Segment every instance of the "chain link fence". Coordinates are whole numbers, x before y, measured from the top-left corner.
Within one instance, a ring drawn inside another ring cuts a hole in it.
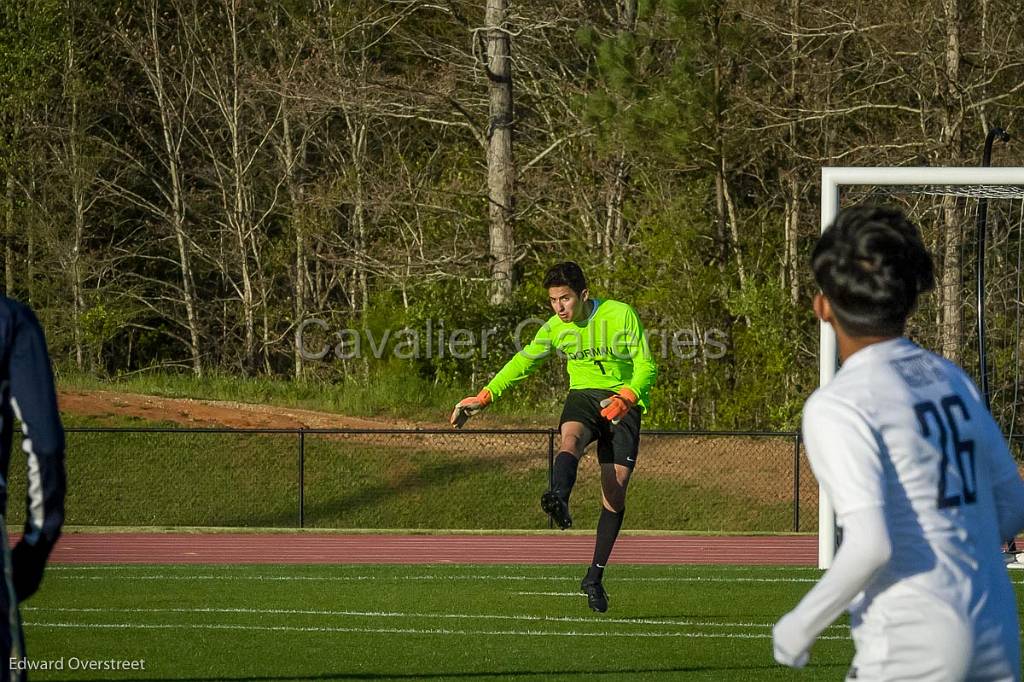
[[[539,496],[548,486],[551,462],[560,440],[556,430],[347,430],[71,428],[67,429],[67,524],[94,526],[296,527],[342,529],[506,530],[548,528],[549,520],[539,509]],[[643,431],[636,470],[629,486],[626,527],[636,530],[715,532],[765,532],[816,531],[818,490],[796,433]],[[571,502],[576,528],[594,528],[600,509],[600,479],[594,444],[585,453]],[[13,457],[10,475],[9,522],[20,524],[24,517],[25,481],[23,457]]]

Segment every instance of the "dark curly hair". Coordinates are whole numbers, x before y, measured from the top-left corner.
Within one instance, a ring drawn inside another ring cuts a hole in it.
[[[817,285],[829,300],[837,321],[847,333],[853,336],[886,336],[902,334],[908,317],[915,309],[919,295],[934,288],[934,270],[932,260],[922,241],[918,228],[898,209],[866,205],[847,208],[840,212],[831,226],[822,234],[811,255],[811,265]]]
[[[555,264],[555,265],[548,269],[543,281],[543,287],[546,289],[557,286],[569,286],[580,297],[583,291],[588,288],[583,271],[577,263],[570,261]]]

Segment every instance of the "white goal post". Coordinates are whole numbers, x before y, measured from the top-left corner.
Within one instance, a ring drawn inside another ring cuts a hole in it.
[[[823,167],[821,187],[821,232],[831,224],[839,210],[841,189],[845,186],[904,186],[924,191],[931,187],[946,187],[1011,186],[1024,187],[1024,168],[1020,167]],[[834,509],[824,490],[819,486],[819,521],[818,568],[830,568],[836,549],[836,533]],[[838,366],[836,341],[830,325],[819,323],[819,385],[824,386],[833,378]]]

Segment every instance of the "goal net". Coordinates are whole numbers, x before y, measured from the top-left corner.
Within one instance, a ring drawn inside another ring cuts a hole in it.
[[[988,396],[992,412],[1019,456],[1024,440],[1015,435],[1024,429],[1024,393],[1021,388],[1022,283],[1022,260],[1024,244],[1024,168],[866,168],[828,168],[822,168],[821,229],[830,225],[840,208],[861,203],[880,203],[900,207],[919,228],[936,264],[936,290],[921,299],[919,308],[908,324],[908,335],[922,346],[959,362]],[[833,508],[823,489],[819,491],[819,567],[828,568],[837,549]],[[820,325],[820,385],[830,382],[837,368],[835,338],[829,325]]]

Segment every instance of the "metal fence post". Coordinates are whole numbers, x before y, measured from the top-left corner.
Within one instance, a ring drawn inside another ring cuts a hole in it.
[[[304,528],[304,470],[305,448],[305,429],[299,429],[298,433],[299,437],[298,460],[298,528]]]
[[[793,532],[799,532],[800,522],[800,511],[799,507],[800,495],[800,454],[801,432],[797,431],[794,441],[794,474],[793,479],[794,483],[793,494]]]
[[[555,440],[556,430],[550,429],[548,436],[548,489],[553,488],[553,467],[555,451]],[[554,522],[553,518],[549,516],[549,529],[553,529],[554,526]]]

